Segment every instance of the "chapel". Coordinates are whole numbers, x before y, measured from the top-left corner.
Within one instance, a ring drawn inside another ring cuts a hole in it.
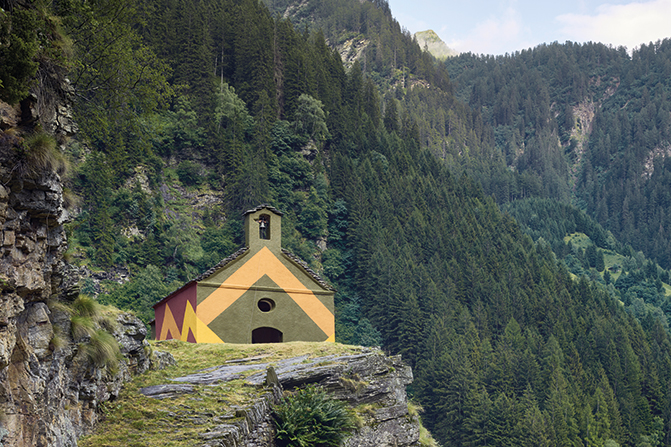
[[[334,289],[328,284],[303,261],[281,246],[281,222],[283,214],[271,205],[261,205],[244,213],[245,246],[198,277],[183,286],[154,305],[155,317],[152,329],[157,340],[177,339],[194,343],[265,343],[299,341],[335,341]]]

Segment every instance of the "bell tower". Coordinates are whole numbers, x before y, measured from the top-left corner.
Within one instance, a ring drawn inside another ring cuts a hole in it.
[[[253,209],[249,210],[244,213],[245,243],[251,252],[256,252],[264,247],[268,247],[272,253],[279,253],[281,250],[281,219],[283,214],[275,208],[269,205],[261,205]]]

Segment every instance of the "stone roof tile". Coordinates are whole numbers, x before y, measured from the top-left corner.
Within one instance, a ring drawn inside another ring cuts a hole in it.
[[[248,210],[243,213],[243,216],[256,212],[263,209],[267,209],[276,214],[283,217],[283,213],[274,207],[268,204],[262,204],[252,209]]]
[[[226,258],[222,260],[214,266],[209,269],[205,272],[194,279],[193,281],[199,282],[208,277],[212,275],[218,270],[224,267],[229,263],[241,256],[245,254],[249,249],[248,247],[243,247],[231,255]]]

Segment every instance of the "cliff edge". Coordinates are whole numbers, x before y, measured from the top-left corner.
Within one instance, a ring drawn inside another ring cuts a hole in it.
[[[355,412],[359,422],[358,427],[343,445],[351,447],[376,447],[436,445],[422,427],[416,407],[407,401],[406,386],[412,382],[412,370],[397,356],[387,356],[381,350],[330,343],[298,342],[279,344],[234,345],[192,344],[176,341],[153,342],[155,347],[173,354],[177,364],[162,371],[150,372],[134,378],[126,387],[94,434],[79,441],[81,446],[122,445],[130,439],[145,446],[155,445],[217,447],[245,446],[250,447],[272,447],[276,446],[272,409],[282,398],[307,385],[313,384],[326,390],[330,397],[347,403]]]

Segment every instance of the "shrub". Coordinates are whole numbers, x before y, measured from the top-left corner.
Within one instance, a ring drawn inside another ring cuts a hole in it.
[[[198,186],[202,183],[203,177],[201,174],[201,167],[196,163],[187,160],[182,162],[177,166],[176,171],[180,181],[183,184],[187,186]]]
[[[333,399],[322,389],[312,384],[283,399],[281,403],[274,408],[273,415],[276,431],[276,442],[279,447],[323,447],[338,446],[356,427],[356,416],[346,403]]]

